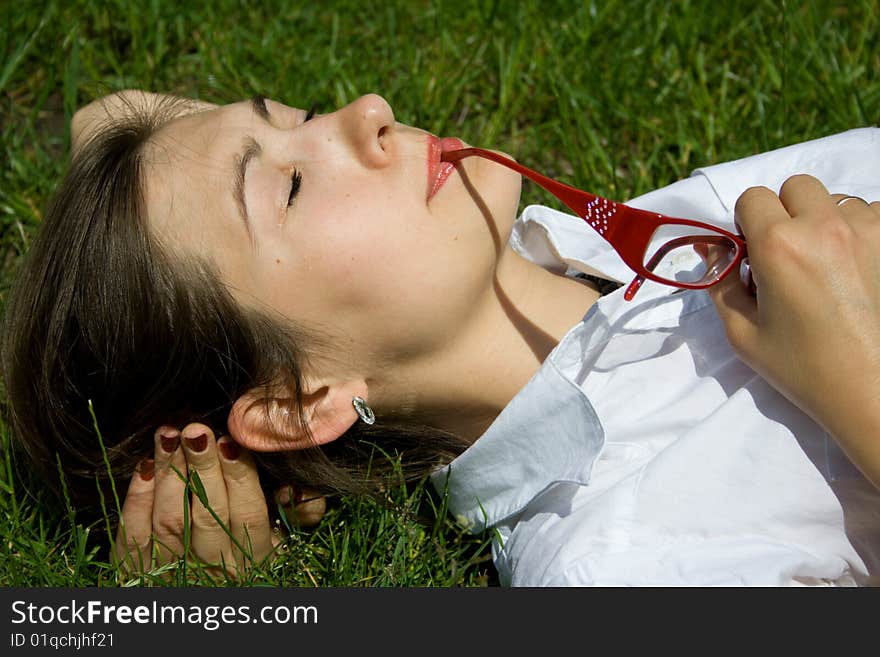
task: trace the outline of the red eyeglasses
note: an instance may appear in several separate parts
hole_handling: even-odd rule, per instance
[[[636,275],[625,291],[624,298],[628,301],[634,297],[646,279],[681,288],[704,289],[722,281],[747,255],[746,244],[742,237],[706,223],[668,216],[631,207],[578,189],[546,177],[496,153],[479,148],[465,148],[442,153],[442,160],[451,162],[474,155],[489,159],[514,170],[538,184],[551,193],[582,218],[610,244]],[[676,267],[676,259],[683,255],[683,250],[691,252],[695,249],[703,255],[702,264],[691,270]],[[661,274],[668,271],[676,278],[667,277]]]

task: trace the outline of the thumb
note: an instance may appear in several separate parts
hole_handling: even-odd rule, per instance
[[[288,521],[294,526],[305,527],[312,527],[318,524],[326,512],[326,499],[312,491],[287,485],[278,489],[275,494],[275,500],[287,517]]]
[[[734,350],[742,356],[753,352],[756,347],[759,330],[759,299],[741,279],[738,271],[733,271],[718,283],[708,288],[707,291],[725,327],[727,338]],[[705,251],[697,250],[701,257],[709,263],[714,261],[712,251],[718,247],[713,247]]]

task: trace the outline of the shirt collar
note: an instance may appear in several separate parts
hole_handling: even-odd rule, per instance
[[[586,482],[604,439],[602,427],[588,398],[562,371],[570,360],[566,343],[577,340],[578,325],[567,334],[528,383],[514,397],[480,438],[454,461],[432,475],[432,482],[441,493],[446,492],[448,506],[459,522],[475,532],[494,525],[519,511],[551,483],[559,481]],[[533,205],[526,208],[514,224],[510,246],[524,257],[552,271],[565,274],[570,268],[624,281],[631,274],[608,243],[585,225],[566,214],[546,207]],[[587,262],[600,264],[599,268],[586,266]]]
[[[565,481],[584,483],[589,480],[593,464],[604,442],[604,433],[595,411],[585,394],[565,373],[578,368],[586,337],[582,323],[571,329],[524,388],[519,391],[482,436],[468,449],[447,466],[432,474],[432,482],[441,493],[446,493],[448,506],[459,522],[475,532],[496,524],[521,510],[537,495],[554,482]],[[541,205],[530,205],[515,221],[510,239],[511,247],[525,258],[551,271],[562,274],[587,273],[622,282],[631,279],[632,273],[608,243],[595,231],[571,215]],[[668,293],[670,288],[647,281],[640,292],[641,298]],[[585,320],[600,310],[600,302],[590,309]]]
[[[604,439],[602,427],[590,402],[580,389],[559,370],[551,355],[527,384],[502,411],[486,432],[469,448],[451,463],[432,475],[432,482],[441,493],[446,492],[449,509],[460,523],[475,532],[496,524],[519,511],[550,484],[559,481],[586,482]]]
[[[514,222],[510,240],[511,247],[525,258],[553,272],[564,274],[570,271],[579,271],[622,283],[631,281],[633,273],[605,239],[577,217],[545,206],[529,205]]]

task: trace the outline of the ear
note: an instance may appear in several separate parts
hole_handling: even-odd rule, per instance
[[[233,438],[240,444],[253,451],[267,452],[303,449],[332,442],[345,433],[359,418],[351,400],[356,396],[367,399],[367,384],[361,378],[346,381],[315,385],[314,392],[305,393],[303,400],[304,414],[312,440],[293,420],[293,415],[296,411],[293,398],[279,395],[265,402],[265,390],[254,389],[244,394],[235,401],[227,421],[228,430]]]

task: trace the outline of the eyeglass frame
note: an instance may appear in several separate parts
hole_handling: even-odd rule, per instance
[[[442,160],[453,162],[464,157],[475,155],[489,159],[514,170],[546,189],[580,217],[614,248],[624,263],[637,274],[625,291],[624,298],[628,301],[632,300],[646,279],[674,287],[689,289],[705,289],[719,283],[747,257],[747,248],[744,237],[708,223],[670,216],[629,206],[576,188],[543,175],[495,152],[480,148],[469,147],[442,153]],[[665,225],[679,225],[709,231],[713,235],[688,235],[672,239],[660,246],[649,262],[659,263],[670,250],[688,243],[704,243],[726,239],[736,247],[736,254],[720,272],[715,272],[710,280],[694,283],[676,281],[658,276],[648,269],[644,262],[652,237],[660,227]]]

